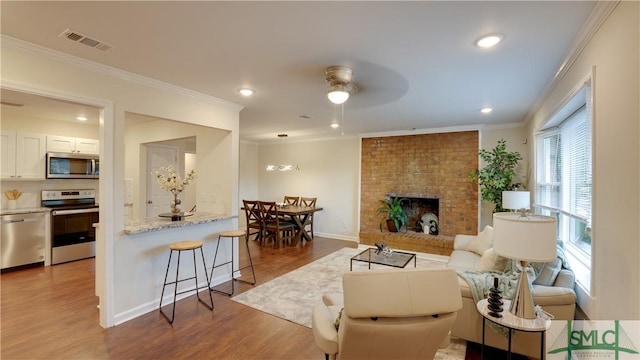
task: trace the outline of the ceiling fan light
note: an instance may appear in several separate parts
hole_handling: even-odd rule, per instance
[[[329,90],[327,94],[329,100],[333,103],[338,105],[343,103],[347,101],[348,100],[350,95],[348,91],[346,90],[344,85],[340,84],[336,84],[338,85],[333,85]]]

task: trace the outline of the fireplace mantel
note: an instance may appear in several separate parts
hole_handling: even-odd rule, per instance
[[[410,198],[421,199],[440,199],[440,196],[433,195],[429,195],[417,193],[390,193],[386,195],[391,198],[407,198],[412,199]]]

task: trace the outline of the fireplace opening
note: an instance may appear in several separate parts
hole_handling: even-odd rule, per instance
[[[407,215],[407,231],[410,231],[432,235],[438,235],[440,232],[440,225],[439,220],[440,216],[439,211],[439,198],[435,197],[415,195],[389,194],[390,199],[399,198],[403,198],[408,200],[403,201],[403,207]]]

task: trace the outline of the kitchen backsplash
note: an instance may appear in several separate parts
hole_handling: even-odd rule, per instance
[[[17,201],[17,208],[25,208],[40,207],[41,197],[41,190],[88,189],[95,190],[99,195],[99,189],[98,180],[68,179],[62,180],[23,181],[0,181],[0,188],[2,192],[0,206],[3,210],[7,208],[7,198],[4,194],[5,191],[9,191],[15,189],[23,193]]]

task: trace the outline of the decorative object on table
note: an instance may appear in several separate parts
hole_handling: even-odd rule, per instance
[[[439,230],[438,229],[438,216],[432,213],[426,213],[421,216],[420,223],[424,233],[427,234],[434,235],[438,235]]]
[[[494,277],[494,286],[489,290],[488,303],[489,315],[498,318],[503,316],[499,313],[503,311],[503,304],[501,293],[499,289],[499,279],[496,277]]]
[[[482,200],[492,202],[496,205],[493,211],[495,213],[504,211],[503,205],[502,192],[507,191],[516,190],[521,184],[512,182],[516,174],[515,170],[519,161],[523,158],[521,154],[517,152],[506,152],[506,140],[500,139],[496,147],[490,151],[483,149],[479,151],[480,158],[487,164],[484,168],[477,170],[471,172],[468,176],[473,182],[477,181],[481,188],[481,192]]]
[[[382,225],[386,222],[388,230],[391,232],[398,232],[402,227],[406,225],[407,215],[402,203],[409,200],[407,198],[391,197],[387,199],[379,201],[380,205],[377,211],[377,215],[384,214],[387,216],[380,221],[380,230],[382,233]]]
[[[4,193],[6,198],[8,199],[7,204],[7,208],[10,209],[16,209],[17,205],[17,200],[21,197],[23,193],[16,189],[12,189],[14,190],[5,191]]]
[[[382,256],[389,257],[393,254],[393,249],[389,247],[388,247],[386,243],[380,243],[382,244],[375,243],[376,248],[377,248],[375,252],[379,255],[381,254]]]
[[[510,312],[516,316],[527,319],[532,319],[536,318],[533,300],[526,270],[529,262],[547,262],[555,259],[557,255],[556,250],[556,218],[535,214],[527,214],[523,216],[516,212],[503,213],[493,214],[493,248],[496,253],[502,256],[520,261],[520,275],[516,287],[516,291],[511,302]]]
[[[176,215],[181,213],[180,206],[181,202],[178,196],[191,182],[197,178],[197,170],[191,170],[184,179],[178,174],[172,166],[161,167],[160,170],[152,172],[152,173],[156,178],[159,185],[163,190],[171,192],[174,197],[171,203],[171,213]]]

